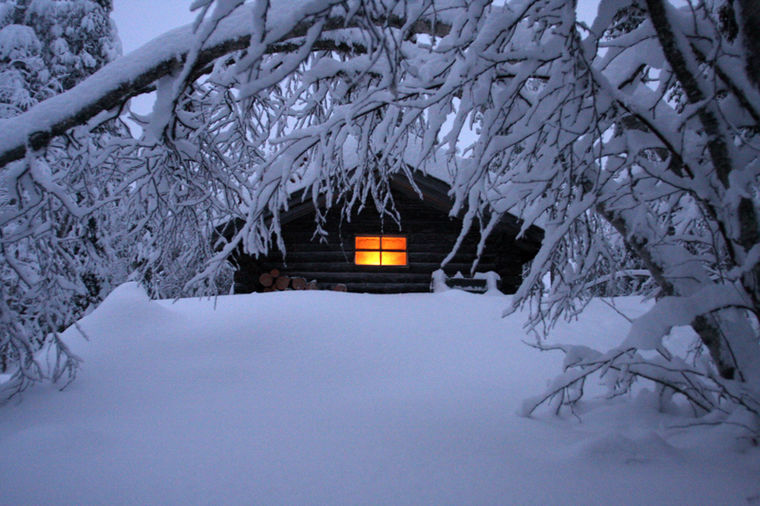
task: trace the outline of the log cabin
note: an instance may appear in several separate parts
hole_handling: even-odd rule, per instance
[[[372,293],[427,292],[431,290],[431,277],[451,251],[462,228],[462,219],[449,217],[453,199],[448,195],[449,185],[440,179],[414,171],[413,176],[417,190],[404,175],[393,176],[389,184],[399,221],[380,215],[374,205],[367,205],[348,220],[335,208],[328,210],[324,236],[315,237],[315,208],[312,201],[302,202],[296,199],[280,217],[285,252],[273,251],[268,254],[255,256],[236,251],[231,259],[235,267],[234,293],[248,293],[293,288],[298,289],[313,288]],[[543,237],[543,230],[532,225],[518,240],[520,225],[518,218],[506,214],[489,236],[477,267],[478,272],[495,271],[500,279],[498,288],[505,293],[514,293],[521,282],[523,266],[536,255]],[[456,253],[443,269],[451,286],[468,287],[473,291],[485,291],[485,281],[458,276],[457,273],[469,274],[476,256],[479,239],[479,230],[471,230]]]

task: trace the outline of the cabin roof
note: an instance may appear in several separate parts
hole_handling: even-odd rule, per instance
[[[391,189],[413,198],[420,199],[424,203],[446,214],[450,212],[454,202],[449,194],[450,186],[447,182],[418,170],[411,171],[414,181],[414,186],[406,176],[398,173],[391,176],[390,183]],[[294,193],[289,202],[288,210],[280,214],[280,223],[284,225],[297,219],[315,212],[314,203],[312,199],[303,200]],[[495,231],[505,232],[516,237],[521,229],[521,220],[510,213],[505,213],[497,226]],[[543,238],[544,230],[537,226],[532,225],[523,233],[522,240],[531,243],[535,243],[537,250]]]

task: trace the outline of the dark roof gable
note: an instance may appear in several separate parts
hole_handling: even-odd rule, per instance
[[[412,198],[419,199],[424,203],[448,215],[453,205],[453,200],[449,195],[450,186],[445,182],[437,178],[418,171],[413,171],[414,185],[402,174],[395,174],[390,178],[390,188]],[[281,213],[279,222],[283,225],[314,212],[314,203],[312,199],[304,200],[294,196],[291,200],[288,210]],[[497,231],[505,232],[513,236],[518,235],[521,229],[520,220],[512,214],[506,213],[497,226]],[[530,226],[522,237],[524,241],[535,244],[537,250],[543,238],[543,230],[536,226]]]

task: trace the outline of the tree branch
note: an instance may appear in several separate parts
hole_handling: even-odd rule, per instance
[[[0,122],[0,131],[4,132],[0,144],[0,166],[24,157],[29,145],[33,148],[44,146],[50,138],[60,135],[75,126],[83,124],[104,110],[110,110],[142,92],[157,80],[178,70],[183,65],[194,37],[192,24],[166,33],[127,55],[115,60],[71,90],[48,99],[23,114]],[[218,58],[235,51],[246,49],[250,43],[250,20],[251,6],[247,5],[224,19],[198,55],[195,68],[202,69]],[[268,54],[293,50],[301,46],[298,39],[304,36],[312,24],[309,19],[314,15],[304,11],[299,22],[277,41],[267,46]],[[419,19],[411,24],[412,33],[446,36],[451,27],[444,22]],[[361,45],[336,41],[328,36],[315,42],[313,50],[353,51],[362,49]],[[360,26],[355,19],[347,22],[345,16],[330,16],[325,23],[324,33]],[[376,24],[396,28],[405,27],[408,21],[396,15],[370,20]]]

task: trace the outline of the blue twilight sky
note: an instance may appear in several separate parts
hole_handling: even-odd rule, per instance
[[[122,43],[123,53],[126,54],[136,49],[156,37],[172,29],[191,23],[195,16],[188,10],[192,0],[114,0],[114,9],[111,17],[115,21]],[[155,98],[155,94],[146,94],[132,98],[130,107],[135,113],[146,114],[151,112]],[[141,130],[130,122],[133,135],[138,136]]]
[[[122,42],[124,54],[128,53],[161,34],[174,28],[190,23],[194,20],[194,14],[189,11],[191,0],[114,0],[114,8],[112,17],[116,23]]]
[[[194,20],[194,15],[188,10],[192,0],[114,0],[114,10],[112,16],[117,25],[125,54],[133,50],[157,36],[171,29],[190,23]],[[593,18],[598,0],[579,0],[578,8],[581,19],[588,22]]]

